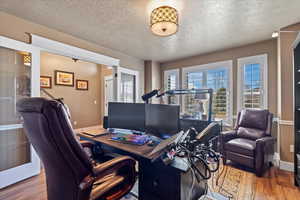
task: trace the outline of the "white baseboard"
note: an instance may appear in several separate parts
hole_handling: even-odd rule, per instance
[[[294,171],[294,163],[290,162],[288,162],[280,160],[280,158],[279,153],[275,153],[274,155],[274,159],[273,162],[274,166],[279,167],[279,169],[292,172]]]
[[[101,125],[98,125],[94,126],[87,127],[75,129],[74,130],[75,133],[79,133],[85,131],[99,129],[103,128],[103,126]]]
[[[280,158],[279,153],[275,152],[277,153],[274,153],[274,155],[273,162],[274,166],[279,167],[280,165]]]
[[[282,161],[280,161],[280,165],[279,168],[283,170],[293,172],[294,170],[294,163],[290,162]]]

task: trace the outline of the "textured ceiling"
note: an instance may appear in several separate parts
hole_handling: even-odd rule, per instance
[[[268,39],[270,39],[272,32],[280,28],[300,21],[300,0],[151,0],[33,0],[0,0],[0,10],[29,20],[92,42],[124,53],[144,60],[167,61],[242,45]],[[179,11],[179,30],[176,35],[164,38],[159,37],[152,34],[149,29],[149,16],[151,9],[163,2],[169,2],[175,6]]]

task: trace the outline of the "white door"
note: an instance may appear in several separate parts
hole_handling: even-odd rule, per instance
[[[113,101],[114,97],[113,84],[113,77],[111,76],[105,76],[104,84],[105,86],[105,113],[104,113],[106,117],[108,114],[108,103]]]
[[[40,50],[31,45],[0,36],[0,188],[2,188],[40,173],[40,161],[32,146],[29,142],[25,134],[22,123],[22,119],[16,110],[16,103],[19,99],[29,97],[40,95],[39,90],[40,85],[39,81],[40,71]]]

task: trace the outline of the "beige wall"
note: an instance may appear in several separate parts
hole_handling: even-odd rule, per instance
[[[161,68],[159,63],[157,62],[152,62],[152,89],[160,89],[162,84],[161,83]]]
[[[0,35],[5,36],[10,38],[28,43],[30,39],[26,32],[36,34],[44,37],[75,46],[98,53],[120,59],[120,66],[123,67],[138,70],[140,75],[140,91],[141,95],[144,91],[144,61],[117,51],[97,45],[93,43],[86,41],[68,34],[63,33],[53,29],[25,20],[3,12],[0,12]]]
[[[145,74],[144,85],[145,89],[145,93],[147,93],[151,91],[152,89],[152,61],[146,61],[144,62],[145,68],[144,66]]]
[[[101,124],[101,104],[103,104],[101,97],[101,70],[102,66],[92,63],[81,61],[74,62],[71,58],[47,53],[43,52],[41,55],[41,75],[48,76],[52,77],[52,89],[45,89],[56,98],[64,98],[64,102],[69,106],[71,113],[71,117],[74,128],[79,128],[93,126]],[[59,70],[63,71],[74,72],[75,76],[75,82],[76,79],[89,80],[89,87],[88,91],[76,90],[75,85],[74,87],[62,86],[54,84],[54,70]],[[41,95],[47,97],[45,94],[41,93]],[[74,123],[76,120],[77,124]]]
[[[152,61],[145,61],[145,93],[149,92],[155,89],[160,89],[162,84],[161,83],[161,70],[160,63]],[[160,103],[160,101],[159,99],[154,97],[151,100],[152,103]]]
[[[280,71],[279,76],[279,100],[282,104],[279,104],[278,114],[280,119],[279,127],[280,147],[280,156],[281,160],[291,162],[294,160],[294,153],[290,152],[290,145],[294,145],[294,128],[293,124],[294,118],[294,109],[293,104],[294,100],[293,89],[293,51],[292,44],[295,40],[297,36],[297,32],[281,32],[278,41],[278,53],[279,51],[278,66]],[[281,29],[281,31],[294,31],[300,30],[300,23],[299,23]]]

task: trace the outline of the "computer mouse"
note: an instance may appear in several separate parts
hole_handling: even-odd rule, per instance
[[[152,140],[151,140],[146,144],[149,146],[155,146],[156,144],[156,142]]]

